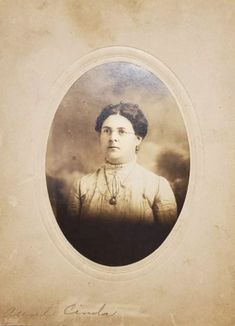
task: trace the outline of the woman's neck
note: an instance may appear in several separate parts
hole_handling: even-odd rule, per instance
[[[136,163],[136,158],[132,159],[134,160],[128,162],[122,163],[112,163],[106,160],[104,164],[107,169],[121,169],[125,167],[129,166],[135,163]]]

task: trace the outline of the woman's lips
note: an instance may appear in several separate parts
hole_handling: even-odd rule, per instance
[[[109,146],[108,149],[121,149],[119,147],[115,146]]]

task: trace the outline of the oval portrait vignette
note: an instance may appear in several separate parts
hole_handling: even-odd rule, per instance
[[[99,64],[87,71],[75,81],[63,98],[54,116],[48,139],[46,158],[46,176],[49,198],[56,221],[67,240],[81,255],[96,263],[107,266],[124,266],[140,261],[158,249],[168,236],[176,223],[183,206],[188,188],[190,169],[190,154],[188,137],[183,119],[176,100],[167,87],[155,74],[135,63],[124,61],[117,61]]]

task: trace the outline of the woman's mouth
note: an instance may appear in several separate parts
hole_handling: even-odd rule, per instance
[[[115,146],[108,146],[108,149],[121,149],[119,147]]]

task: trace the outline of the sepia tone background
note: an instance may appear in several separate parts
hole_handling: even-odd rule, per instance
[[[73,0],[63,1],[1,1],[0,9],[1,48],[0,52],[1,78],[1,134],[1,229],[1,255],[0,288],[2,300],[0,306],[0,323],[15,325],[107,325],[234,325],[234,280],[235,276],[234,255],[234,166],[235,162],[234,139],[235,104],[234,91],[235,50],[234,33],[235,3],[226,0],[190,1],[186,0],[112,1]],[[65,71],[81,57],[96,49],[115,45],[129,46],[143,50],[157,57],[171,69],[185,88],[192,102],[201,139],[197,139],[200,149],[200,168],[194,170],[197,181],[192,189],[190,201],[186,200],[179,220],[176,225],[175,237],[170,238],[160,258],[147,271],[134,277],[112,281],[110,276],[97,278],[74,266],[62,253],[55,244],[44,223],[45,209],[42,205],[38,190],[43,176],[35,171],[35,161],[42,161],[42,155],[38,155],[37,145],[39,140],[48,137],[49,129],[45,127],[49,112],[43,101]],[[75,303],[82,306],[78,309],[89,312],[96,311],[104,304],[109,312],[118,312],[115,317],[81,314],[65,315],[65,307]],[[173,241],[174,245],[167,251]]]
[[[46,161],[46,169],[48,189],[54,212],[61,226],[65,224],[68,219],[66,209],[69,192],[75,179],[95,171],[103,162],[99,144],[99,136],[95,131],[95,122],[98,115],[105,106],[121,102],[130,102],[138,104],[149,122],[148,133],[143,141],[138,154],[138,162],[148,169],[167,178],[171,185],[176,197],[179,215],[183,205],[187,190],[189,175],[190,163],[189,146],[185,127],[180,110],[173,96],[165,85],[152,73],[141,67],[131,63],[123,62],[114,62],[100,65],[88,71],[74,83],[61,102],[55,115],[51,129],[48,145]]]

